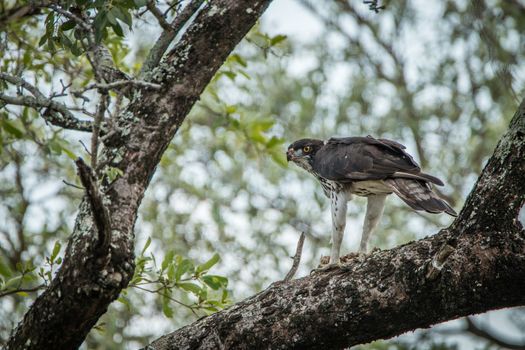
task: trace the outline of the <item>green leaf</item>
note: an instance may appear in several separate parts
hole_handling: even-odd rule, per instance
[[[169,264],[167,271],[167,274],[168,280],[172,281],[176,281],[175,266],[174,264]]]
[[[59,155],[62,153],[63,149],[61,143],[56,140],[50,140],[47,145],[50,151],[54,154]]]
[[[127,24],[130,29],[131,29],[132,23],[132,17],[130,13],[125,9],[120,8],[118,7],[114,7],[112,10],[113,15],[118,19],[122,21],[123,23]]]
[[[61,247],[61,243],[58,241],[56,241],[54,245],[52,253],[50,259],[50,260],[52,264],[55,260],[60,251]]]
[[[275,124],[275,120],[271,118],[261,118],[257,120],[256,125],[261,129],[259,130],[265,131],[269,130]]]
[[[73,54],[74,55],[78,57],[79,56],[82,54],[82,50],[81,49],[78,45],[78,41],[75,41],[75,42],[71,47],[70,49]]]
[[[231,114],[235,113],[237,109],[236,106],[232,105],[227,105],[225,109],[225,111],[227,114]]]
[[[6,281],[4,288],[7,289],[11,287],[17,286],[21,283],[22,277],[22,275],[18,275]]]
[[[60,31],[59,34],[59,38],[60,42],[63,46],[67,48],[71,48],[73,44],[72,43],[72,42],[67,35]]]
[[[112,8],[107,14],[106,16],[108,21],[111,25],[117,24],[116,18],[113,11],[116,8]]]
[[[29,295],[28,293],[23,291],[20,291],[16,293],[18,295],[24,297],[28,297]]]
[[[221,303],[224,304],[228,303],[228,294],[229,294],[227,289],[223,289],[221,299]]]
[[[20,139],[24,136],[24,135],[23,131],[22,131],[15,126],[12,122],[5,119],[2,122],[2,126],[4,130],[14,136],[15,138]]]
[[[65,147],[62,147],[63,152],[72,160],[75,160],[79,158],[72,152],[72,151]]]
[[[193,266],[192,262],[190,260],[186,259],[183,259],[177,264],[177,268],[175,272],[175,281],[177,281],[178,282],[184,274],[190,270]]]
[[[65,22],[60,26],[60,30],[63,31],[67,31],[72,29],[75,28],[76,24],[77,24],[75,20],[69,20]]]
[[[183,282],[181,283],[177,283],[177,286],[182,289],[186,291],[188,291],[194,293],[195,295],[199,295],[200,292],[201,294],[201,287],[198,285],[193,283],[187,282]]]
[[[288,165],[284,152],[278,152],[272,151],[271,154],[271,158],[279,165],[283,167],[287,167]]]
[[[0,258],[0,275],[7,277],[10,277],[12,274],[12,272],[10,268],[6,265],[1,257]]]
[[[137,9],[139,8],[147,5],[147,0],[134,0],[135,5]]]
[[[220,258],[219,254],[215,253],[209,260],[202,264],[198,266],[197,267],[197,274],[201,273],[208,270],[216,264],[220,259]]]
[[[207,288],[202,288],[199,293],[198,296],[199,303],[201,303],[205,301],[207,301],[208,297],[208,292]]]
[[[107,15],[107,11],[103,10],[102,10],[97,13],[97,14],[94,20],[93,25],[95,29],[95,41],[99,44],[104,36],[104,31],[108,21]]]
[[[124,34],[122,28],[119,23],[116,23],[111,25],[115,34],[116,34],[121,37],[124,37]]]
[[[206,276],[202,276],[202,281],[207,285],[214,290],[217,290],[221,288],[226,288],[228,284],[228,280],[226,277],[215,275],[204,275]]]
[[[166,317],[171,318],[173,317],[173,311],[170,305],[170,298],[169,300],[168,296],[164,295],[162,302],[162,308],[163,312]]]
[[[223,71],[219,73],[223,75],[224,75],[230,79],[231,81],[235,81],[236,73],[231,71]]]
[[[285,35],[277,35],[270,39],[270,45],[273,46],[278,44],[283,41],[287,39],[287,36]]]
[[[272,148],[276,146],[278,146],[284,144],[284,139],[273,136],[272,136],[270,140],[267,142],[266,147],[268,148]]]
[[[127,297],[123,296],[121,296],[116,300],[119,302],[123,304],[127,307],[128,311],[132,310],[131,309],[131,305]]]
[[[48,39],[48,35],[46,34],[44,34],[40,39],[38,45],[40,47],[46,43]]]
[[[266,144],[266,139],[262,133],[260,127],[257,125],[252,125],[248,133],[249,138],[254,141],[258,143]]]
[[[148,237],[148,238],[142,250],[140,255],[143,256],[145,252],[148,248],[150,246],[152,239],[151,241],[151,237]]]
[[[231,56],[230,54],[229,60],[236,62],[242,66],[245,67],[247,67],[247,64],[245,60],[238,54],[232,54]]]
[[[175,254],[174,250],[170,250],[165,256],[161,264],[161,270],[164,271],[166,270],[169,264],[173,262],[173,259]]]

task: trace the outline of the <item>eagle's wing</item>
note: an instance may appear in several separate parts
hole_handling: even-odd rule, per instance
[[[374,180],[381,180],[396,177],[413,178],[418,180],[429,181],[439,185],[443,184],[440,180],[430,175],[421,173],[420,167],[410,155],[404,151],[406,147],[394,141],[383,139],[378,139],[369,136],[365,137],[332,138],[316,153],[313,164],[314,170],[326,179],[343,182],[347,181]]]

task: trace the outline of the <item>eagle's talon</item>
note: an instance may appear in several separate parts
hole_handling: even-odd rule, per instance
[[[320,265],[316,268],[311,271],[310,274],[310,275],[316,273],[322,273],[330,271],[341,268],[342,267],[342,263],[340,262],[336,263],[329,263],[324,265]]]

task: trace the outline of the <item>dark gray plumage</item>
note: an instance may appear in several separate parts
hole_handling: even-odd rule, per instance
[[[368,238],[376,226],[382,214],[385,197],[393,192],[412,208],[416,210],[422,210],[432,213],[438,213],[445,212],[456,217],[455,211],[446,202],[433,192],[431,184],[443,186],[443,182],[434,176],[422,173],[420,167],[406,151],[404,146],[394,141],[367,137],[332,138],[327,141],[312,139],[304,139],[296,141],[289,146],[287,153],[287,158],[314,175],[320,182],[326,195],[332,200],[333,241],[331,257],[331,262],[337,262],[339,258],[339,250],[346,219],[346,202],[350,200],[353,194],[368,198],[367,211],[360,248],[361,252],[366,249]]]

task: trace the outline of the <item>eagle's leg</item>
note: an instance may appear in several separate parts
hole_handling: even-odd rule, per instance
[[[359,252],[366,252],[369,239],[371,235],[374,231],[382,216],[384,207],[385,200],[387,195],[385,194],[368,195],[367,208],[363,228],[362,236],[360,245]]]
[[[332,244],[330,258],[330,264],[339,264],[340,250],[346,224],[347,201],[350,199],[344,191],[340,191],[338,192],[332,191],[330,196],[331,200],[332,228]]]

